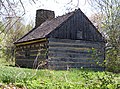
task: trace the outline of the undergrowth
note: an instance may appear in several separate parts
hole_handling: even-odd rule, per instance
[[[12,84],[22,89],[22,88],[27,89],[120,89],[120,74],[115,74],[108,72],[97,72],[88,70],[84,70],[72,69],[68,71],[63,71],[45,70],[38,70],[32,69],[18,68],[12,67],[0,66],[0,82],[3,84]]]

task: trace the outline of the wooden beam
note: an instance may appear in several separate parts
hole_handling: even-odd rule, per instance
[[[48,40],[46,38],[42,38],[42,39],[30,41],[19,43],[14,44],[17,46],[26,45],[39,42],[46,41]]]

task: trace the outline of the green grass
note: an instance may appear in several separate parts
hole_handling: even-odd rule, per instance
[[[6,84],[10,84],[10,83],[18,87],[22,87],[29,89],[120,89],[117,87],[120,87],[120,74],[115,74],[108,72],[96,72],[88,70],[82,70],[72,69],[68,71],[63,71],[45,70],[40,70],[30,69],[20,68],[12,67],[0,66],[0,82],[5,85]]]

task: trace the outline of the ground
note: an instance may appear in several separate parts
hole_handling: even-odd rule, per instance
[[[3,89],[120,89],[120,74],[116,74],[108,72],[103,72],[95,71],[80,69],[71,69],[67,71],[68,70],[64,71],[46,70],[48,69],[40,70],[35,69],[17,68],[15,67],[3,66],[1,64],[0,69],[0,88]],[[12,87],[10,88],[3,88],[5,87]]]

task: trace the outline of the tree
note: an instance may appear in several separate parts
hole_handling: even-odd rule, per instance
[[[15,18],[19,16],[21,17],[21,18],[17,18],[16,21],[15,19],[13,25],[11,27],[24,16],[26,13],[26,4],[25,6],[26,3],[31,5],[31,7],[34,3],[35,4],[37,5],[39,2],[39,7],[43,6],[41,5],[46,3],[42,3],[43,1],[41,0],[27,0],[27,2],[24,0],[0,0],[0,15],[2,19],[0,19],[1,21],[5,19],[6,17],[10,17]],[[67,0],[64,6],[66,10],[69,10],[73,8],[71,7],[72,5],[75,9],[79,4],[79,0],[73,0],[78,2],[76,4],[75,6],[72,2],[74,1],[72,0]],[[5,20],[4,22],[4,26],[5,28],[8,27],[9,23],[9,22]],[[52,0],[56,3],[60,3],[58,4],[62,3],[63,4],[62,2],[57,0]],[[49,1],[47,0],[43,0],[45,1]],[[2,27],[1,25],[0,28]]]
[[[0,27],[0,31],[1,35],[0,33],[0,58],[1,58],[3,54],[2,55],[3,47],[3,42],[2,38],[4,34],[5,33],[1,33],[4,29],[3,26],[1,29]],[[0,26],[3,25],[2,21],[1,23],[0,21]]]
[[[17,21],[14,25],[15,26],[10,26],[13,25],[12,21],[13,23],[15,19],[16,20],[18,18],[14,18],[8,17],[10,18],[5,19],[9,21],[7,22],[10,22],[8,26],[7,27],[6,29],[5,27],[5,31],[7,32],[4,32],[4,36],[2,36],[2,42],[3,40],[4,44],[2,44],[2,50],[3,48],[2,52],[3,56],[1,57],[3,57],[7,60],[6,61],[10,62],[14,62],[14,55],[15,47],[13,43],[21,37],[26,33],[33,28],[31,25],[32,24],[24,25],[22,22],[22,20]]]
[[[92,14],[89,18],[90,20],[99,31],[104,35],[104,33],[102,32],[104,32],[102,28],[103,27],[103,23],[101,22],[105,19],[103,19],[104,15],[100,13],[96,13]]]
[[[106,48],[106,66],[109,71],[118,72],[120,72],[120,66],[119,68],[120,64],[120,0],[93,0],[93,1],[91,0],[92,4],[93,5],[98,7],[93,7],[98,9],[96,10],[100,11],[98,12],[103,15],[102,20],[101,18],[101,23],[102,23],[101,27],[100,27],[104,33],[105,37],[107,41]]]

